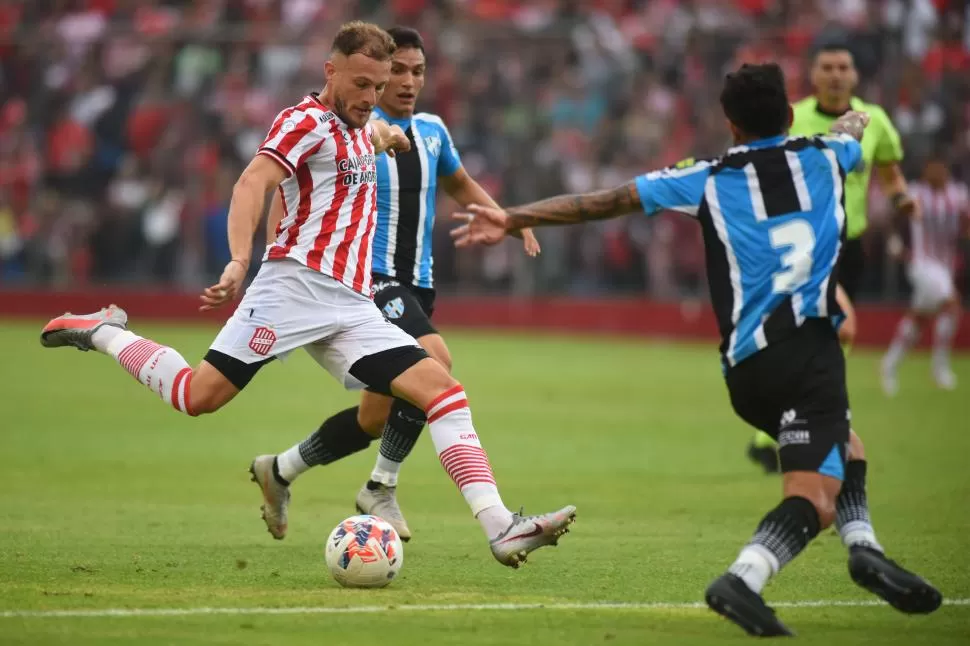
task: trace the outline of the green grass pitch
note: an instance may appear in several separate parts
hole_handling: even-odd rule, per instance
[[[0,492],[0,643],[5,644],[518,644],[749,644],[741,630],[697,606],[708,582],[728,565],[779,494],[779,481],[759,473],[742,455],[750,430],[731,413],[713,347],[523,335],[449,334],[457,374],[468,390],[475,418],[508,506],[542,512],[569,502],[578,505],[578,522],[557,548],[541,550],[518,572],[496,565],[464,502],[436,461],[429,438],[423,437],[403,471],[400,498],[416,537],[406,547],[403,575],[385,590],[347,591],[331,580],[323,563],[323,541],[336,522],[353,513],[353,498],[373,463],[374,449],[305,476],[295,486],[288,539],[273,542],[259,518],[259,494],[245,470],[254,454],[280,451],[305,437],[326,415],[355,401],[302,353],[269,367],[225,411],[200,419],[187,419],[161,403],[103,355],[40,349],[37,325],[5,323],[3,327],[1,446],[4,485]],[[970,599],[970,403],[970,358],[955,364],[964,390],[946,394],[931,387],[925,355],[906,362],[897,399],[883,399],[876,375],[878,355],[855,350],[850,357],[850,390],[857,429],[866,441],[870,464],[870,498],[876,530],[891,556],[928,577],[953,601]],[[964,601],[926,617],[907,617],[885,606],[782,607],[778,612],[806,644],[970,644],[970,606]],[[827,531],[765,591],[769,602],[864,602],[872,598],[850,582],[838,537]],[[324,608],[324,613],[25,617],[22,611],[300,607]],[[138,331],[179,349],[194,364],[216,332],[209,327],[135,326]],[[559,604],[550,608],[439,608],[475,604]],[[628,608],[587,607],[602,602],[639,604]]]

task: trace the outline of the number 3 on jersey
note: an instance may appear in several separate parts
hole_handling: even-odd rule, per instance
[[[811,225],[804,219],[797,218],[771,228],[769,232],[772,247],[779,251],[786,249],[781,256],[782,269],[773,275],[773,288],[776,293],[792,293],[810,280],[813,263],[813,252],[815,245],[815,236]]]

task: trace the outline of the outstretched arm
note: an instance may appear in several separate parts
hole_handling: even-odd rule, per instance
[[[586,221],[608,219],[632,213],[642,209],[636,184],[632,181],[616,188],[580,194],[562,195],[521,206],[508,209],[509,230],[515,230],[527,227],[570,224]]]
[[[441,185],[445,190],[461,207],[465,208],[478,204],[497,209],[501,208],[488,193],[475,179],[470,176],[462,165],[455,173],[440,178]],[[510,232],[510,235],[522,238],[525,250],[528,255],[534,257],[541,252],[540,246],[531,230],[527,228],[516,232]]]
[[[468,207],[469,213],[458,213],[453,217],[465,223],[451,233],[457,247],[463,247],[478,244],[495,245],[507,234],[526,228],[540,226],[573,224],[585,221],[607,219],[632,213],[642,209],[636,183],[632,181],[616,188],[581,194],[562,195],[502,211],[496,208],[474,205]]]

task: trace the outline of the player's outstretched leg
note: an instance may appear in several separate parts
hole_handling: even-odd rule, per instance
[[[123,309],[112,305],[93,314],[77,315],[67,313],[50,321],[44,328],[41,335],[41,344],[45,347],[74,347],[83,351],[95,350],[112,357],[137,380],[179,411],[191,415],[214,412],[239,392],[221,373],[205,362],[194,371],[176,350],[137,335],[127,329],[127,315]]]
[[[919,318],[911,314],[907,314],[898,324],[894,338],[887,352],[881,362],[881,382],[884,393],[890,397],[895,396],[898,392],[898,380],[897,373],[899,365],[910,348],[918,342],[920,335],[920,329]]]
[[[361,424],[370,430],[378,425],[382,427],[379,451],[369,479],[360,489],[356,498],[356,507],[360,513],[378,515],[392,524],[403,541],[410,540],[411,532],[397,501],[398,476],[403,463],[412,451],[427,421],[424,411],[410,403],[400,399],[390,400],[368,393],[361,401]],[[405,311],[411,311],[410,323],[407,316],[398,319],[400,327],[414,336],[420,345],[450,373],[452,364],[450,352],[443,338],[433,327],[425,315],[426,311],[410,301],[405,294]]]
[[[849,458],[846,465],[843,485],[836,502],[836,525],[844,543],[849,551],[849,571],[852,578],[857,584],[882,598],[895,608],[905,613],[929,613],[935,611],[942,603],[942,594],[929,583],[885,557],[883,547],[878,543],[871,523],[866,492],[866,463],[863,444],[853,431],[850,436]]]
[[[489,460],[472,423],[471,413],[464,389],[438,361],[428,358],[413,365],[391,382],[392,392],[424,408],[434,446],[443,467],[458,487],[488,537],[493,555],[499,562],[517,568],[533,550],[548,545],[555,545],[575,518],[575,507],[570,505],[554,512],[533,516],[511,513],[504,504],[498,490]]]
[[[763,468],[767,474],[778,473],[779,469],[779,464],[777,448],[777,444],[771,436],[761,431],[756,431],[747,448],[747,454],[749,459]]]

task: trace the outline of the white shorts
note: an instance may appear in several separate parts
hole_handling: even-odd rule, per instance
[[[392,349],[419,345],[412,337],[386,320],[371,299],[350,289],[332,278],[311,269],[294,260],[285,259],[264,263],[233,314],[211,345],[211,349],[249,364],[275,357],[281,358],[296,349],[304,347],[313,358],[348,389],[360,388],[365,385],[350,374],[351,367],[362,358]]]
[[[912,308],[919,312],[934,312],[943,304],[955,296],[955,288],[951,273],[946,266],[941,263],[931,260],[922,260],[910,265],[908,271],[913,290],[912,299]]]

